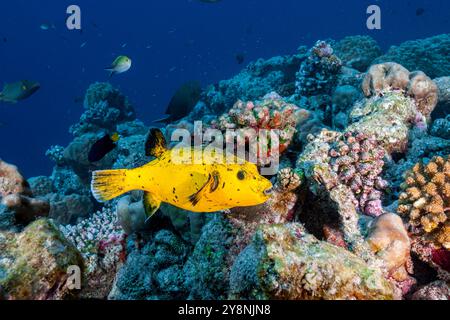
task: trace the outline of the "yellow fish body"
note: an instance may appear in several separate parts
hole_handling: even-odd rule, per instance
[[[268,200],[272,186],[271,182],[260,175],[255,164],[247,162],[241,164],[235,163],[229,164],[224,161],[217,161],[213,155],[203,154],[202,163],[196,164],[191,161],[180,164],[180,160],[174,161],[174,153],[170,150],[166,149],[163,134],[157,129],[152,129],[146,145],[147,155],[155,155],[156,159],[141,167],[132,169],[94,171],[91,186],[92,193],[98,201],[103,202],[110,200],[132,190],[144,190],[144,205],[148,216],[152,215],[159,209],[161,201],[192,212],[214,212],[238,207],[253,206],[261,204]],[[183,153],[195,154],[192,148],[184,148],[177,151]]]

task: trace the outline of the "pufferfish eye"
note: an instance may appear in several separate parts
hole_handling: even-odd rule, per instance
[[[246,176],[246,172],[242,170],[237,173],[237,178],[240,180],[244,180]]]

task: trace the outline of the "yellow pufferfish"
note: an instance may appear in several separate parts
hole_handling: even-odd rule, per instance
[[[214,212],[239,207],[254,206],[264,203],[269,199],[272,189],[272,185],[270,181],[260,175],[255,164],[245,161],[242,165],[235,162],[230,164],[223,161],[214,161],[212,155],[203,154],[202,163],[196,164],[191,161],[181,164],[177,161],[173,161],[174,153],[166,147],[165,139],[161,131],[155,128],[150,130],[146,144],[146,155],[156,157],[156,159],[139,168],[131,169],[93,171],[91,186],[92,195],[100,202],[105,202],[133,190],[143,190],[146,215],[150,217],[158,210],[162,202],[193,212]],[[193,154],[193,148],[186,147],[181,151]]]

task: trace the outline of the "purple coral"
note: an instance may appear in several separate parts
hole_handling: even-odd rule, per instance
[[[364,214],[372,216],[378,216],[382,214],[382,202],[381,204],[382,191],[387,188],[387,182],[380,177],[384,163],[383,158],[385,154],[384,150],[374,138],[361,133],[348,132],[338,141],[332,145],[329,152],[331,169],[336,172],[341,183],[349,186],[355,197],[357,205]]]

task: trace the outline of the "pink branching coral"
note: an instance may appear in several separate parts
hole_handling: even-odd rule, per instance
[[[309,117],[309,111],[298,108],[296,105],[287,103],[276,93],[270,93],[264,97],[262,101],[248,102],[239,101],[230,109],[228,113],[224,114],[211,123],[212,127],[222,130],[233,129],[254,129],[258,135],[261,130],[279,130],[279,153],[284,152],[292,141],[295,133],[297,124],[305,118]],[[267,150],[267,158],[270,158],[270,150]]]
[[[125,251],[125,234],[119,225],[114,211],[104,207],[103,210],[97,212],[90,218],[82,221],[76,225],[61,226],[60,228],[68,240],[74,244],[82,254],[86,263],[88,273],[93,273],[98,269],[109,270],[113,269],[124,259]]]
[[[386,152],[379,145],[375,139],[364,134],[348,132],[340,139],[332,144],[329,153],[331,158],[330,163],[332,170],[338,174],[339,181],[349,187],[354,194],[356,201],[355,206],[358,206],[363,213],[372,216],[379,216],[382,212],[382,205],[381,200],[382,192],[387,186],[387,182],[380,177],[384,163],[383,158]]]

